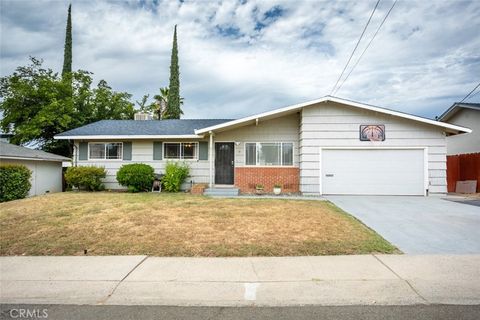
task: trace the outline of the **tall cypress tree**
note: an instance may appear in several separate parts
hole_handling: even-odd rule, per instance
[[[64,77],[72,72],[72,34],[71,13],[71,5],[70,3],[68,10],[68,15],[66,28],[66,32],[64,50],[64,59],[62,73],[62,77]]]
[[[177,26],[175,25],[174,31],[172,51],[171,55],[170,76],[168,97],[167,106],[164,119],[180,119],[180,117],[183,112],[181,109],[180,89],[179,74],[178,53],[177,40]]]

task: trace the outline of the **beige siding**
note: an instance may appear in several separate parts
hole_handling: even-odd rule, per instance
[[[18,164],[25,165],[32,173],[30,183],[31,181],[31,188],[29,192],[29,196],[41,195],[47,193],[62,192],[62,162],[46,161],[15,160],[11,159],[1,159],[0,164]]]
[[[144,163],[153,167],[156,173],[164,173],[165,167],[167,160],[153,160],[153,140],[132,140],[132,161],[106,160],[78,160],[77,162],[79,166],[100,166],[105,167],[107,171],[107,175],[104,181],[105,187],[108,189],[126,189],[119,185],[116,179],[116,173],[123,164],[136,163]],[[184,160],[190,167],[190,176],[183,185],[181,189],[189,189],[192,182],[195,183],[208,183],[209,171],[209,160]],[[172,140],[167,142],[195,142],[191,140]],[[75,159],[78,159],[77,155],[75,153]],[[78,141],[75,142],[78,148]],[[179,161],[177,160],[168,160],[171,161]]]
[[[219,133],[214,137],[214,141],[235,142],[235,166],[244,166],[244,152],[245,142],[294,142],[294,165],[298,167],[299,161],[298,145],[299,119],[299,114],[294,114],[288,116],[272,120],[261,122],[257,125],[251,125],[228,131]],[[132,161],[104,160],[105,161],[94,160],[78,161],[78,165],[87,165],[102,166],[107,169],[107,176],[104,180],[106,189],[125,189],[116,182],[116,173],[121,166],[126,163],[143,163],[148,164],[154,167],[156,173],[163,173],[167,160],[153,160],[153,140],[132,140]],[[182,187],[184,189],[188,189],[191,183],[209,183],[209,160],[198,160],[190,161],[186,161],[190,166],[190,176]],[[170,140],[162,142],[186,142],[192,140]],[[207,136],[205,141],[209,141]],[[76,155],[74,159],[79,159]],[[76,144],[78,148],[78,140]]]
[[[472,131],[471,133],[465,134],[456,135],[447,137],[447,154],[452,155],[470,153],[475,153],[480,152],[480,111],[471,109],[465,109],[461,108],[455,115],[450,118],[448,122],[454,124],[470,128]]]
[[[217,133],[215,136],[215,141],[232,142],[236,142],[235,147],[235,166],[245,166],[245,142],[292,142],[294,145],[294,166],[299,166],[299,114],[292,114],[280,118],[264,121],[260,121],[257,126],[255,124],[223,132]]]
[[[316,194],[320,192],[319,186],[320,180],[320,148],[325,147],[428,147],[428,162],[429,192],[434,193],[446,193],[446,146],[445,137],[441,128],[436,127],[392,116],[333,103],[323,103],[303,109],[300,124],[300,149],[301,191],[306,194]],[[359,128],[360,124],[384,124],[386,131],[386,141],[380,142],[364,142],[359,140]]]

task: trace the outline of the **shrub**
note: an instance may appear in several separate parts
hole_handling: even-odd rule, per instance
[[[105,178],[106,174],[106,170],[102,167],[88,166],[81,166],[77,167],[70,167],[66,170],[65,175],[65,180],[69,186],[73,186],[78,188],[82,190],[93,191],[99,191],[104,189],[103,183],[101,181],[102,178]]]
[[[30,179],[31,177],[31,172],[26,166],[22,165],[6,164],[8,165],[0,165],[0,202],[3,202],[12,200],[21,199],[25,198],[28,194],[31,187]]]
[[[170,192],[178,192],[182,184],[189,174],[189,166],[185,163],[172,162],[168,162],[165,169],[165,175],[162,180],[165,191]]]
[[[129,192],[149,191],[152,187],[153,182],[155,177],[154,173],[154,169],[149,165],[145,164],[126,164],[121,167],[117,173],[116,177],[118,182],[123,186],[127,187]]]

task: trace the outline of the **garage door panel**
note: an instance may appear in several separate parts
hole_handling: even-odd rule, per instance
[[[348,194],[371,195],[424,195],[424,151],[421,149],[397,149],[393,150],[379,149],[356,149],[328,150],[322,150],[322,190],[324,194]]]

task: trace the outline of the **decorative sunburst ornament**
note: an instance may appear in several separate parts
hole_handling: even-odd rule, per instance
[[[383,125],[361,125],[360,128],[360,141],[384,141],[385,139],[385,126]]]

